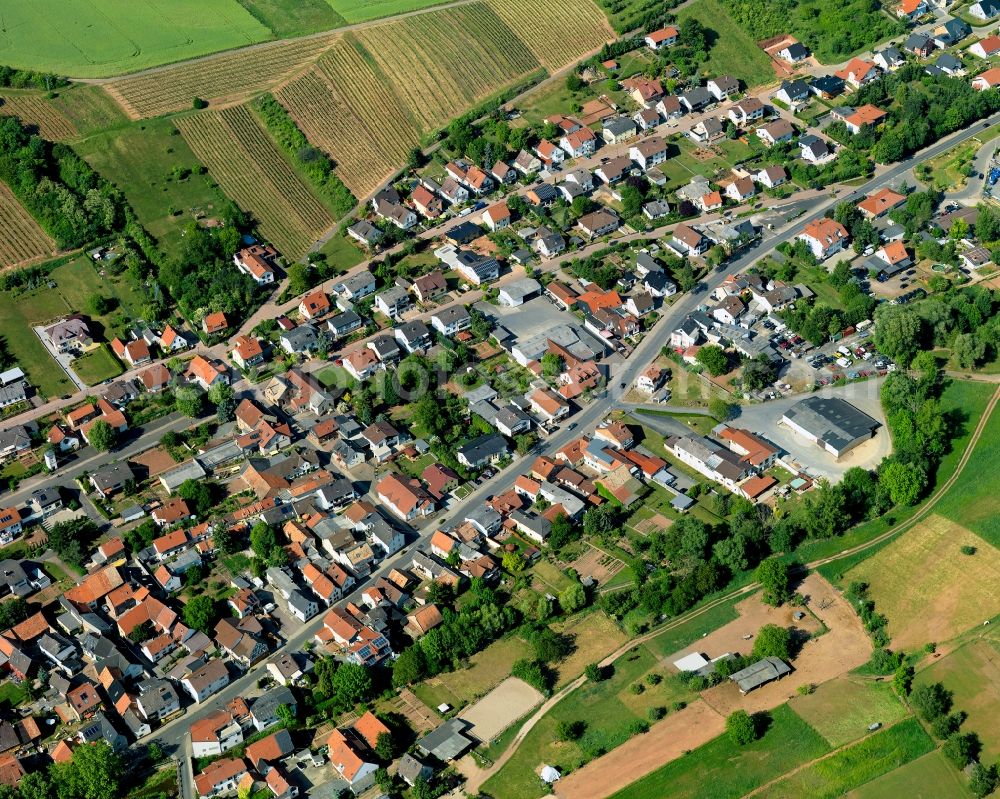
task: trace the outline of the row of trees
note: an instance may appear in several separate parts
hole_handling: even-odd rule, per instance
[[[285,152],[300,168],[324,197],[330,202],[335,218],[346,216],[358,202],[353,194],[334,172],[334,164],[326,154],[311,144],[284,107],[272,95],[264,94],[254,102],[253,107],[273,137]]]
[[[122,193],[101,177],[68,146],[52,143],[30,133],[16,117],[2,117],[0,121],[0,179],[7,184],[29,212],[63,249],[80,247],[122,230],[131,214]]]

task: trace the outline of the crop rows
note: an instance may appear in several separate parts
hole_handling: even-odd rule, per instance
[[[484,4],[477,3],[422,15],[395,20],[387,24],[358,31],[358,37],[396,93],[427,130],[441,126],[450,119],[468,110],[469,106],[508,85],[521,76],[537,68],[539,63],[523,41]]]
[[[6,184],[0,182],[0,269],[8,269],[53,253],[55,249],[53,242],[45,233],[16,198]]]
[[[210,112],[177,119],[177,124],[191,148],[228,195],[242,208],[250,212],[259,220],[263,235],[272,242],[288,257],[297,258],[305,254],[319,235],[333,224],[332,216],[307,187],[285,159],[251,112],[245,106],[237,106],[218,112]]]
[[[154,70],[113,81],[104,86],[132,118],[153,117],[190,108],[195,97],[207,99],[239,99],[274,86],[317,58],[339,38],[339,33],[325,36],[298,39],[257,47],[249,51],[238,51],[177,66]]]
[[[4,95],[0,104],[0,115],[19,117],[23,124],[36,126],[43,138],[53,141],[64,141],[74,138],[78,132],[72,121],[49,101],[38,95]]]
[[[615,35],[604,14],[592,0],[563,0],[557,3],[550,0],[485,0],[496,13],[531,49],[543,66],[550,70],[555,70],[577,60],[584,54],[599,47]]]
[[[361,198],[370,192],[401,163],[418,140],[418,130],[386,85],[379,81],[349,39],[345,39],[325,54],[313,68],[275,93],[276,98],[286,107],[311,143],[327,151],[338,166],[337,175]]]

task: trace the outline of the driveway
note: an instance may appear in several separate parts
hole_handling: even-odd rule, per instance
[[[850,468],[857,466],[872,468],[891,451],[891,442],[885,424],[885,417],[879,398],[882,378],[831,388],[826,388],[813,394],[795,395],[760,404],[745,406],[733,425],[758,433],[786,452],[790,459],[800,464],[801,471],[813,476],[837,480]],[[883,424],[873,439],[857,447],[839,460],[779,422],[783,413],[794,404],[809,396],[837,397],[846,401]]]

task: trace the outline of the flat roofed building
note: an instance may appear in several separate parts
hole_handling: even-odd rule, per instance
[[[880,422],[840,398],[809,397],[795,404],[784,413],[781,420],[796,432],[814,442],[838,458],[873,436],[877,428],[881,426]]]

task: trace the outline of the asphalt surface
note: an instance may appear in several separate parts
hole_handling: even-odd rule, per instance
[[[487,496],[500,494],[512,487],[516,478],[540,454],[552,455],[575,438],[592,429],[613,409],[630,406],[620,400],[641,372],[668,341],[670,333],[684,317],[706,301],[711,293],[729,276],[745,269],[781,243],[791,240],[807,222],[821,217],[838,203],[848,200],[857,202],[865,195],[910,177],[914,164],[933,157],[974,136],[983,128],[1000,122],[999,113],[983,122],[955,133],[907,160],[882,170],[868,182],[852,190],[841,189],[826,201],[816,203],[811,211],[767,232],[762,242],[739,257],[710,273],[694,290],[682,296],[666,309],[653,331],[636,347],[630,358],[612,371],[606,398],[598,398],[571,417],[567,423],[543,440],[533,453],[516,459],[504,470],[476,488],[470,495],[417,532],[417,538],[399,553],[386,559],[372,575],[374,579],[407,562],[411,550],[422,545],[444,521],[462,518],[466,512],[483,503]],[[159,729],[151,736],[172,752],[176,752],[191,724],[239,696],[247,696],[264,670],[261,664],[235,680],[215,696]],[[281,647],[269,656],[300,650],[322,626],[323,612],[306,624]],[[366,582],[337,604],[341,606],[358,600]],[[782,216],[795,215],[787,213],[783,206]],[[116,452],[110,458],[121,457]]]

